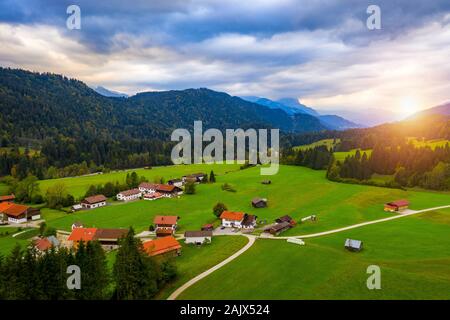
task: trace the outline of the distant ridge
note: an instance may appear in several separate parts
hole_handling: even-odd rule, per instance
[[[421,111],[416,113],[411,116],[410,116],[406,119],[411,119],[416,118],[421,116],[432,115],[439,115],[450,116],[450,101],[443,104],[427,109]]]
[[[107,89],[106,88],[101,86],[98,86],[94,88],[95,91],[100,94],[107,97],[128,97],[128,95],[127,94],[114,91]]]

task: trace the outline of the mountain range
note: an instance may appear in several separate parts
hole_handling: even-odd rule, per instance
[[[361,124],[357,124],[342,117],[337,115],[322,115],[317,111],[303,104],[299,103],[298,99],[292,98],[283,98],[275,101],[265,98],[253,96],[243,96],[242,98],[245,100],[268,107],[272,109],[279,109],[285,112],[290,115],[302,114],[306,114],[314,117],[318,119],[320,123],[329,129],[334,130],[343,130],[353,128],[365,127]]]

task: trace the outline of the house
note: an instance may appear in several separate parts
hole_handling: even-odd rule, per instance
[[[159,192],[162,196],[166,197],[170,197],[177,196],[183,193],[182,189],[174,185],[157,184],[153,184],[145,182],[144,182],[139,185],[139,189],[142,193],[149,194]]]
[[[400,199],[402,200],[397,200],[392,202],[386,203],[384,206],[384,211],[392,212],[396,212],[408,209],[409,205],[409,201],[404,199]]]
[[[75,204],[71,207],[71,211],[74,212],[79,211],[83,209],[83,206],[80,204]]]
[[[172,236],[166,236],[168,237],[159,238],[145,242],[143,245],[144,249],[148,255],[153,256],[161,255],[168,256],[179,256],[181,253],[181,246],[179,242]]]
[[[83,226],[82,222],[78,221],[76,222],[74,222],[71,227],[71,230],[74,230],[76,228],[83,228]]]
[[[286,216],[283,216],[279,218],[275,219],[275,222],[280,223],[285,222],[292,223],[290,222],[294,220],[288,215],[284,215]]]
[[[201,230],[204,231],[213,231],[214,227],[213,224],[206,224],[202,226]]]
[[[95,240],[99,241],[100,243],[103,247],[107,246],[109,250],[110,249],[113,249],[118,247],[118,243],[120,239],[124,238],[127,234],[128,233],[128,229],[119,228],[115,229],[110,229],[100,228],[102,229],[97,229],[97,231],[95,235]]]
[[[143,199],[146,200],[150,200],[150,201],[162,198],[163,196],[162,194],[158,192],[153,192],[155,193],[150,193],[144,194]]]
[[[107,198],[103,195],[93,195],[95,196],[86,197],[81,203],[82,207],[86,209],[92,209],[104,206],[106,206],[106,202]]]
[[[227,227],[235,227],[239,228],[243,227],[241,225],[245,215],[245,213],[241,212],[223,211],[221,215],[220,214],[220,219],[222,219],[222,226]]]
[[[156,236],[159,237],[171,236],[175,233],[177,226],[177,222],[179,218],[178,216],[161,216],[157,215],[159,216],[155,216],[153,223],[154,223],[155,227]]]
[[[86,242],[95,240],[95,234],[98,230],[95,228],[76,228],[74,229],[73,229],[70,235],[67,240],[72,242],[72,246],[76,248],[77,248],[79,244],[81,241]]]
[[[270,228],[265,229],[265,232],[267,232],[273,235],[279,235],[280,233],[292,228],[292,226],[290,222],[284,221],[285,222],[278,223],[269,227]]]
[[[242,228],[247,229],[252,229],[256,227],[256,220],[258,218],[254,215],[246,214],[245,213],[244,218],[241,224]]]
[[[146,194],[147,193],[151,193],[156,192],[156,184],[146,182],[142,182],[138,187],[141,192]]]
[[[267,185],[271,184],[271,180],[264,180],[260,183]]]
[[[181,188],[174,186],[176,185],[171,185],[157,184],[156,187],[156,192],[158,192],[164,196],[165,197],[172,197],[177,196],[182,194],[183,192]]]
[[[182,181],[185,182],[190,181],[198,183],[202,182],[206,179],[207,175],[204,173],[195,173],[187,176],[183,176],[182,179]]]
[[[74,228],[71,233],[67,240],[72,242],[73,247],[77,248],[80,242],[99,241],[101,245],[105,248],[112,249],[117,247],[119,240],[123,237],[128,233],[128,229],[114,229],[92,228]]]
[[[0,212],[3,216],[7,218],[8,222],[17,224],[20,223],[25,223],[29,220],[40,220],[40,209],[34,208],[27,206],[19,204],[8,202],[2,202],[0,205]]]
[[[211,242],[212,235],[212,231],[186,231],[184,235],[185,237],[185,242],[186,244],[191,243],[198,244],[202,244],[206,242]]]
[[[13,194],[9,195],[4,195],[0,196],[0,203],[3,202],[11,202],[15,200],[15,195]]]
[[[126,190],[121,192],[116,195],[117,200],[122,201],[129,201],[138,199],[142,197],[142,193],[139,188],[134,188],[136,189]]]
[[[184,185],[182,184],[184,184],[182,179],[172,179],[168,181],[168,182],[169,185],[173,185],[180,188]]]
[[[348,239],[346,239],[345,244],[345,248],[350,251],[357,252],[361,251],[363,246],[363,245],[362,241],[358,240]]]
[[[50,237],[39,238],[33,241],[33,245],[36,250],[40,253],[43,253],[48,250],[52,248],[52,247],[56,249],[59,248],[60,244],[59,240],[54,236],[48,236]]]
[[[255,208],[262,208],[267,207],[267,199],[263,198],[254,198],[252,201],[252,206]]]

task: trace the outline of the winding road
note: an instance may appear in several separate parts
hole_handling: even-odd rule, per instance
[[[373,224],[389,221],[413,215],[436,210],[450,208],[450,204],[445,206],[442,206],[424,209],[422,210],[412,211],[405,213],[380,219],[361,223],[345,227],[322,232],[318,233],[286,237],[265,237],[241,234],[249,239],[249,242],[241,249],[229,257],[218,264],[198,275],[187,282],[173,292],[166,300],[175,300],[181,293],[194,284],[238,257],[252,246],[257,238],[277,240],[286,240],[290,238],[298,238],[296,239],[310,238],[322,236],[340,232]],[[231,235],[241,235],[236,233]]]

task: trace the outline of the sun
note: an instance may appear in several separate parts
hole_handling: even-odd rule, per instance
[[[418,111],[419,109],[419,104],[418,100],[411,96],[404,96],[406,97],[402,97],[400,101],[400,111],[404,114],[408,114],[406,115],[412,114]]]

